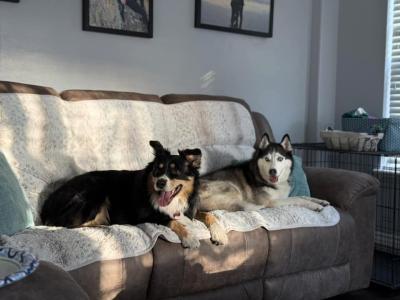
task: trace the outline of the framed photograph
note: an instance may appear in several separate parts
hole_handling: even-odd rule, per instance
[[[199,28],[203,28],[236,33],[265,37],[272,37],[274,0],[196,0],[195,13],[195,27]]]
[[[21,1],[19,0],[0,0],[0,1],[11,2],[18,3]]]
[[[92,31],[115,34],[127,35],[151,38],[153,37],[153,0],[83,0],[83,30]]]

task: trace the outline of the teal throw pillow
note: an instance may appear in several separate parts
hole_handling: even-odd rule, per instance
[[[306,176],[303,169],[302,164],[302,160],[301,158],[297,156],[293,156],[293,168],[291,176],[289,180],[290,182],[291,187],[291,191],[289,195],[290,197],[303,196],[310,196],[310,191]]]
[[[18,181],[7,160],[3,153],[0,152],[0,234],[11,235],[26,228],[34,225],[33,216],[23,191],[20,186]]]

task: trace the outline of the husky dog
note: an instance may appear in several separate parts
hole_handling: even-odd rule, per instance
[[[229,211],[248,210],[256,210],[268,207],[275,207],[292,205],[305,207],[315,211],[321,211],[323,207],[329,205],[329,202],[317,199],[292,199],[288,198],[290,191],[289,179],[291,174],[293,165],[292,146],[288,134],[284,135],[280,143],[275,143],[271,142],[268,135],[264,134],[251,160],[242,164],[226,168],[206,176],[200,179],[200,185],[199,194],[200,200],[199,211],[206,212],[214,210],[225,210]],[[218,244],[225,244],[228,240],[225,232],[214,218],[211,222],[202,220],[210,230],[212,241]]]

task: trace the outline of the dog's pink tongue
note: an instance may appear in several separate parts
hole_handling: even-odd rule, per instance
[[[278,181],[278,177],[276,176],[270,176],[270,180],[272,183],[276,183]]]
[[[162,191],[160,196],[158,200],[158,202],[161,207],[165,207],[165,206],[169,205],[172,200],[172,197],[173,191]]]

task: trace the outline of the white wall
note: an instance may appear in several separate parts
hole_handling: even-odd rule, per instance
[[[81,0],[23,0],[18,4],[0,2],[0,80],[18,81],[55,87],[59,90],[72,88],[126,90],[162,94],[172,92],[197,92],[230,95],[246,99],[254,110],[264,113],[270,121],[278,138],[285,132],[290,132],[294,141],[303,141],[305,134],[308,96],[311,25],[311,0],[275,0],[274,37],[270,39],[224,33],[194,28],[194,0],[154,0],[154,39],[146,39],[81,31]]]
[[[387,6],[387,0],[341,0],[339,12],[338,55],[336,96],[337,94],[336,107],[336,127],[340,128],[340,121],[341,115],[345,112],[360,106],[365,108],[371,114],[377,116],[382,116],[384,88],[385,50]]]

